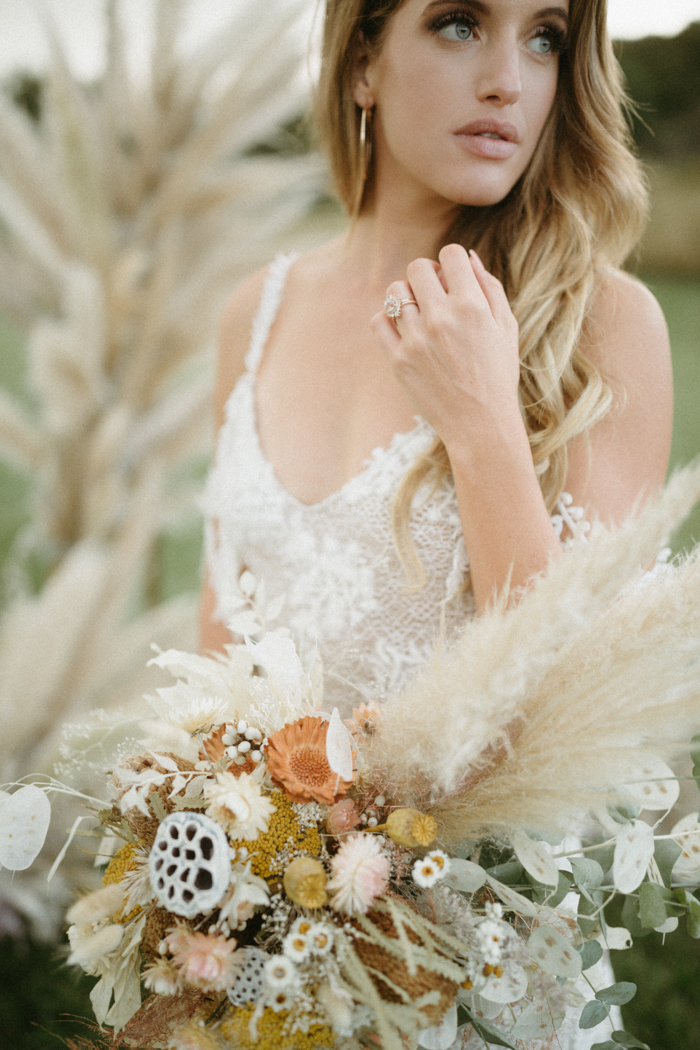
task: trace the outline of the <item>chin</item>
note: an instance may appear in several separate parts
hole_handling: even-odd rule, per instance
[[[471,172],[466,176],[463,171],[456,177],[448,182],[441,180],[441,185],[435,189],[447,200],[461,206],[488,207],[501,202],[510,192],[522,174],[495,170],[491,172],[483,171],[477,173]]]

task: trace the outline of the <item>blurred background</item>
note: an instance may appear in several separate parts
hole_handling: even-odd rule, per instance
[[[213,447],[209,411],[217,312],[231,285],[283,248],[303,249],[335,233],[343,221],[303,120],[315,68],[316,0],[45,0],[0,0],[0,782],[39,770],[72,777],[64,724],[83,721],[83,751],[95,746],[95,709],[107,726],[111,711],[129,706],[158,681],[145,667],[150,643],[194,649],[202,538],[196,500]],[[609,23],[635,108],[630,120],[651,188],[651,216],[646,236],[627,267],[651,287],[664,309],[670,329],[677,394],[672,467],[700,454],[700,0],[609,0]],[[15,1050],[45,1050],[88,1034],[78,1019],[90,1017],[89,980],[63,967],[61,912],[75,889],[95,881],[86,838],[47,887],[46,875],[73,819],[69,809],[55,821],[43,868],[29,874],[0,872],[0,1045]],[[665,938],[653,932],[613,958],[618,979],[636,982],[640,991],[625,1011],[626,1024],[654,1050],[700,1050],[697,997],[700,980],[700,945],[680,929]],[[700,534],[700,511],[677,536],[676,551],[687,548]],[[685,806],[700,808],[697,794]]]

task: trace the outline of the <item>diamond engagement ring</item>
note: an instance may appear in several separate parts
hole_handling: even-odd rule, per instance
[[[395,320],[401,317],[402,307],[408,304],[418,305],[417,301],[413,298],[405,299],[401,299],[395,295],[391,294],[386,297],[384,304],[384,311],[387,317]]]

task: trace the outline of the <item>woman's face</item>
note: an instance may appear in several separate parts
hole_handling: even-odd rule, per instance
[[[366,60],[356,82],[355,98],[359,105],[376,104],[373,127],[377,190],[399,190],[401,183],[461,205],[491,205],[504,198],[525,170],[533,154],[556,94],[560,51],[566,45],[568,0],[507,0],[406,0],[389,21],[381,49]]]

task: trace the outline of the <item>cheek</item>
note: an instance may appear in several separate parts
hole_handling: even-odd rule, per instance
[[[523,85],[523,105],[527,122],[528,134],[532,139],[532,146],[533,152],[541,134],[555,100],[558,82],[558,67],[553,65],[553,69],[545,70],[533,70],[529,77],[529,84],[526,79]]]
[[[429,58],[419,47],[410,52],[405,51],[394,60],[388,55],[382,78],[379,109],[384,137],[391,154],[411,167],[423,157],[434,156],[436,147],[451,119],[450,99],[458,104],[464,89],[450,73],[450,68]]]

